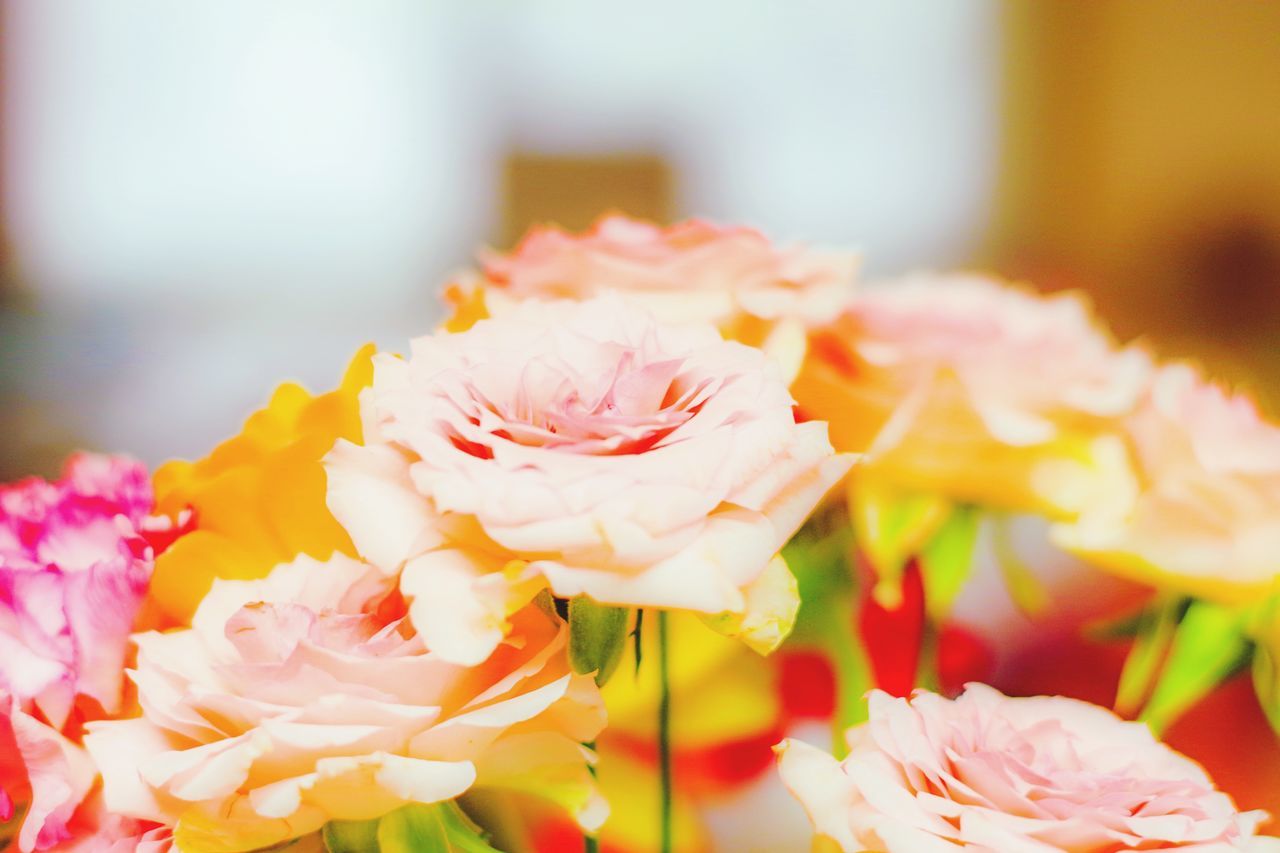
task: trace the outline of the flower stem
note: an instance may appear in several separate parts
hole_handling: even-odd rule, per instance
[[[584,832],[583,839],[583,847],[584,853],[599,853],[599,838],[597,834]],[[583,745],[594,752],[596,749],[596,742],[593,740]],[[591,765],[588,770],[593,778],[597,775],[595,765]]]
[[[672,769],[670,739],[670,689],[668,668],[669,664],[667,611],[658,611],[657,616],[659,676],[658,737],[660,789],[660,832],[662,853],[670,853],[673,849],[672,804]]]

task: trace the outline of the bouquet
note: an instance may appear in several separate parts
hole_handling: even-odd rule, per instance
[[[613,215],[582,234],[538,227],[508,254],[490,252],[442,289],[446,320],[398,353],[361,349],[334,390],[317,395],[287,383],[208,457],[147,470],[126,456],[74,455],[58,481],[26,480],[0,490],[0,847],[22,851],[696,851],[705,850],[972,851],[1275,850],[1262,809],[1241,807],[1196,760],[1161,742],[1170,727],[1228,692],[1280,729],[1280,428],[1190,363],[1160,363],[1144,347],[1114,342],[1077,294],[1046,295],[984,277],[937,274],[859,286],[856,254],[774,244],[755,230],[691,221],[664,228]],[[1114,675],[1073,682],[1063,661],[1088,660],[1088,639],[1119,652]],[[1002,596],[1045,642],[1014,642],[984,607]],[[1264,762],[1276,749],[1271,733],[1237,730],[1236,750]],[[1030,648],[1036,691],[1020,688],[1013,662]],[[1046,568],[1067,560],[1084,584],[1056,582]]]

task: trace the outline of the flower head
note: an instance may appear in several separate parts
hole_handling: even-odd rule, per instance
[[[817,833],[833,840],[841,850],[910,853],[964,849],[991,851],[1061,851],[1087,853],[1163,849],[1225,851],[1246,848],[1263,813],[1241,813],[1195,763],[1156,741],[1144,724],[1124,721],[1105,709],[1063,697],[1010,698],[982,685],[971,685],[956,701],[920,691],[909,701],[874,692],[870,698],[870,721],[849,731],[850,755],[842,762],[803,742],[787,741],[778,747],[782,778],[808,812]]]
[[[0,687],[30,711],[32,703],[57,730],[62,728],[80,696],[90,698],[108,713],[118,709],[128,636],[152,570],[151,550],[144,540],[152,499],[146,471],[140,464],[127,459],[83,454],[71,458],[60,481],[50,482],[34,478],[0,489]]]
[[[604,804],[596,797],[580,742],[592,740],[603,726],[603,708],[592,678],[569,672],[565,626],[533,604],[513,616],[507,642],[477,667],[453,665],[427,650],[414,623],[407,618],[393,578],[350,558],[335,556],[323,564],[303,556],[256,581],[217,581],[196,612],[191,630],[138,635],[137,681],[142,718],[92,724],[85,743],[104,774],[104,797],[111,813],[173,825],[177,845],[209,851],[242,851],[269,846],[316,831],[327,821],[377,818],[407,804],[449,801],[478,784],[512,788],[561,800],[571,806],[584,826],[595,827],[605,816]]]
[[[1177,363],[1160,369],[1141,405],[1124,423],[1136,461],[1140,487],[1133,501],[1118,506],[1100,505],[1083,514],[1076,522],[1055,528],[1056,541],[1101,566],[1136,579],[1224,602],[1246,602],[1274,588],[1280,576],[1280,427],[1265,421],[1250,398],[1233,394],[1203,379],[1193,367]]]
[[[729,337],[767,348],[785,360],[802,355],[804,328],[832,319],[841,309],[852,288],[860,261],[855,254],[813,250],[801,246],[776,247],[760,232],[744,227],[722,227],[702,220],[689,220],[665,228],[617,214],[602,217],[593,227],[578,236],[550,226],[531,230],[510,255],[486,254],[480,273],[453,286],[445,294],[454,307],[451,329],[465,328],[479,316],[504,314],[525,298],[585,300],[607,292],[618,292],[638,302],[666,323],[696,322],[713,324]]]
[[[365,347],[354,357],[338,389],[316,396],[292,382],[280,385],[267,406],[249,417],[241,433],[218,446],[205,458],[195,462],[171,461],[155,471],[156,508],[176,520],[190,515],[185,525],[191,528],[158,557],[148,603],[158,625],[186,625],[215,578],[246,579],[263,577],[276,565],[304,554],[323,560],[335,553],[354,554],[350,540],[325,507],[325,475],[319,461],[338,438],[360,439],[358,392],[369,383],[371,347]]]
[[[377,356],[373,384],[361,403],[366,422],[364,447],[341,441],[327,459],[330,507],[366,559],[390,572],[404,568],[402,590],[410,598],[415,622],[433,627],[427,645],[458,660],[481,661],[501,638],[503,615],[546,584],[562,598],[585,594],[602,603],[742,614],[751,599],[773,607],[772,591],[785,598],[785,567],[767,573],[772,559],[824,493],[848,468],[852,459],[833,456],[823,423],[796,424],[787,389],[761,351],[721,339],[711,326],[662,326],[642,310],[615,297],[580,302],[530,303],[462,332],[416,339],[409,360]],[[467,595],[438,596],[441,588],[470,591]],[[747,588],[766,580],[767,592]]]
[[[17,804],[24,804],[25,810],[17,836],[17,849],[25,853],[35,850],[46,850],[73,837],[69,826],[77,808],[89,792],[96,778],[96,770],[85,751],[44,722],[23,710],[16,698],[0,693],[0,824],[13,818]]]
[[[1126,489],[1129,476],[1115,438],[1108,433],[1114,419],[1134,407],[1149,377],[1149,358],[1137,348],[1117,349],[1096,324],[1083,301],[1073,294],[1043,297],[976,276],[918,277],[861,293],[838,320],[813,334],[809,356],[792,389],[803,411],[831,422],[832,439],[838,449],[869,452],[861,474],[892,487],[1008,509],[1070,514],[1103,494]]]

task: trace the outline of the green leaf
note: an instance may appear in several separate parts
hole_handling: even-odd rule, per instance
[[[1163,671],[1140,718],[1148,723],[1154,732],[1160,734],[1182,714],[1236,670],[1244,660],[1250,645],[1245,636],[1242,614],[1236,609],[1204,601],[1196,601],[1188,609],[1177,629]]]
[[[417,804],[403,807],[384,816],[378,824],[377,840],[381,853],[500,853],[490,846],[481,831],[462,811],[454,801],[429,805]]]
[[[635,666],[635,675],[638,677],[643,656],[643,635],[642,631],[643,625],[644,613],[643,609],[638,608],[636,611],[636,617],[634,626],[631,632],[631,636],[633,639],[633,646]]]
[[[1261,707],[1276,734],[1280,736],[1280,663],[1270,651],[1261,645],[1255,649],[1252,671],[1254,687]]]
[[[332,821],[325,825],[322,831],[322,837],[326,852],[331,853],[379,853],[379,848],[377,835],[379,822],[377,819],[361,821]]]
[[[1138,619],[1131,648],[1126,658],[1117,690],[1114,708],[1121,715],[1131,717],[1140,710],[1149,695],[1161,666],[1165,661],[1174,639],[1184,602],[1176,598],[1156,602],[1144,610]]]
[[[926,595],[926,605],[932,620],[940,623],[949,613],[951,606],[971,571],[978,529],[979,515],[975,507],[957,506],[920,552],[919,559]]]
[[[1016,606],[1025,614],[1035,615],[1044,611],[1048,605],[1048,596],[1043,585],[1032,569],[1018,555],[1012,539],[1011,523],[1007,516],[992,516],[992,542],[998,565],[1011,598]]]
[[[891,609],[900,605],[902,571],[908,559],[919,552],[942,526],[951,510],[949,502],[936,496],[907,494],[862,483],[852,491],[850,509],[859,547],[870,561],[879,580],[873,593],[881,605]]]
[[[723,635],[740,640],[751,649],[762,655],[769,655],[785,640],[794,627],[800,603],[797,581],[782,555],[776,555],[756,580],[749,585],[744,592],[746,605],[742,613],[728,612],[703,616],[702,621],[713,630]]]
[[[621,660],[625,644],[630,613],[629,609],[602,605],[585,596],[580,595],[570,600],[568,610],[569,632],[569,658],[573,670],[580,674],[594,673],[597,685],[604,685],[612,674]]]

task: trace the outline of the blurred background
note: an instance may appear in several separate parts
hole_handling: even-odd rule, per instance
[[[535,221],[584,226],[607,208],[662,220],[698,215],[759,226],[776,238],[861,246],[873,277],[925,267],[982,267],[1050,289],[1086,288],[1122,338],[1144,333],[1166,355],[1194,354],[1272,399],[1280,353],[1280,4],[1241,0],[1042,0],[1036,3],[805,0],[784,4],[652,1],[644,4],[279,0],[77,2],[3,3],[3,280],[0,284],[0,476],[52,472],[71,446],[130,451],[149,462],[206,452],[287,376],[324,389],[365,339],[396,349],[438,317],[434,290],[482,244],[505,247]]]
[[[1083,288],[1122,339],[1144,336],[1165,356],[1197,356],[1218,375],[1250,387],[1275,412],[1280,390],[1280,4],[1247,0],[953,0],[794,0],[784,3],[546,0],[525,5],[488,0],[224,0],[175,4],[167,0],[0,0],[0,435],[0,480],[54,472],[73,447],[129,452],[150,463],[205,454],[287,377],[326,390],[363,341],[398,350],[440,318],[436,290],[483,245],[507,247],[531,224],[552,220],[578,229],[611,208],[665,222],[693,215],[758,226],[776,239],[861,247],[871,278],[922,268],[982,268],[1047,289]],[[963,607],[988,631],[1024,637],[1030,665],[1005,664],[1002,686],[1012,692],[1066,692],[1109,704],[1123,649],[1074,647],[1022,620],[992,585],[974,584]],[[1280,808],[1273,779],[1280,757],[1244,681],[1237,681],[1173,735],[1246,804]],[[715,816],[726,839],[760,825],[740,818],[761,804],[753,792]],[[1243,731],[1260,747],[1252,761],[1237,761]],[[804,822],[795,808],[779,833]]]

